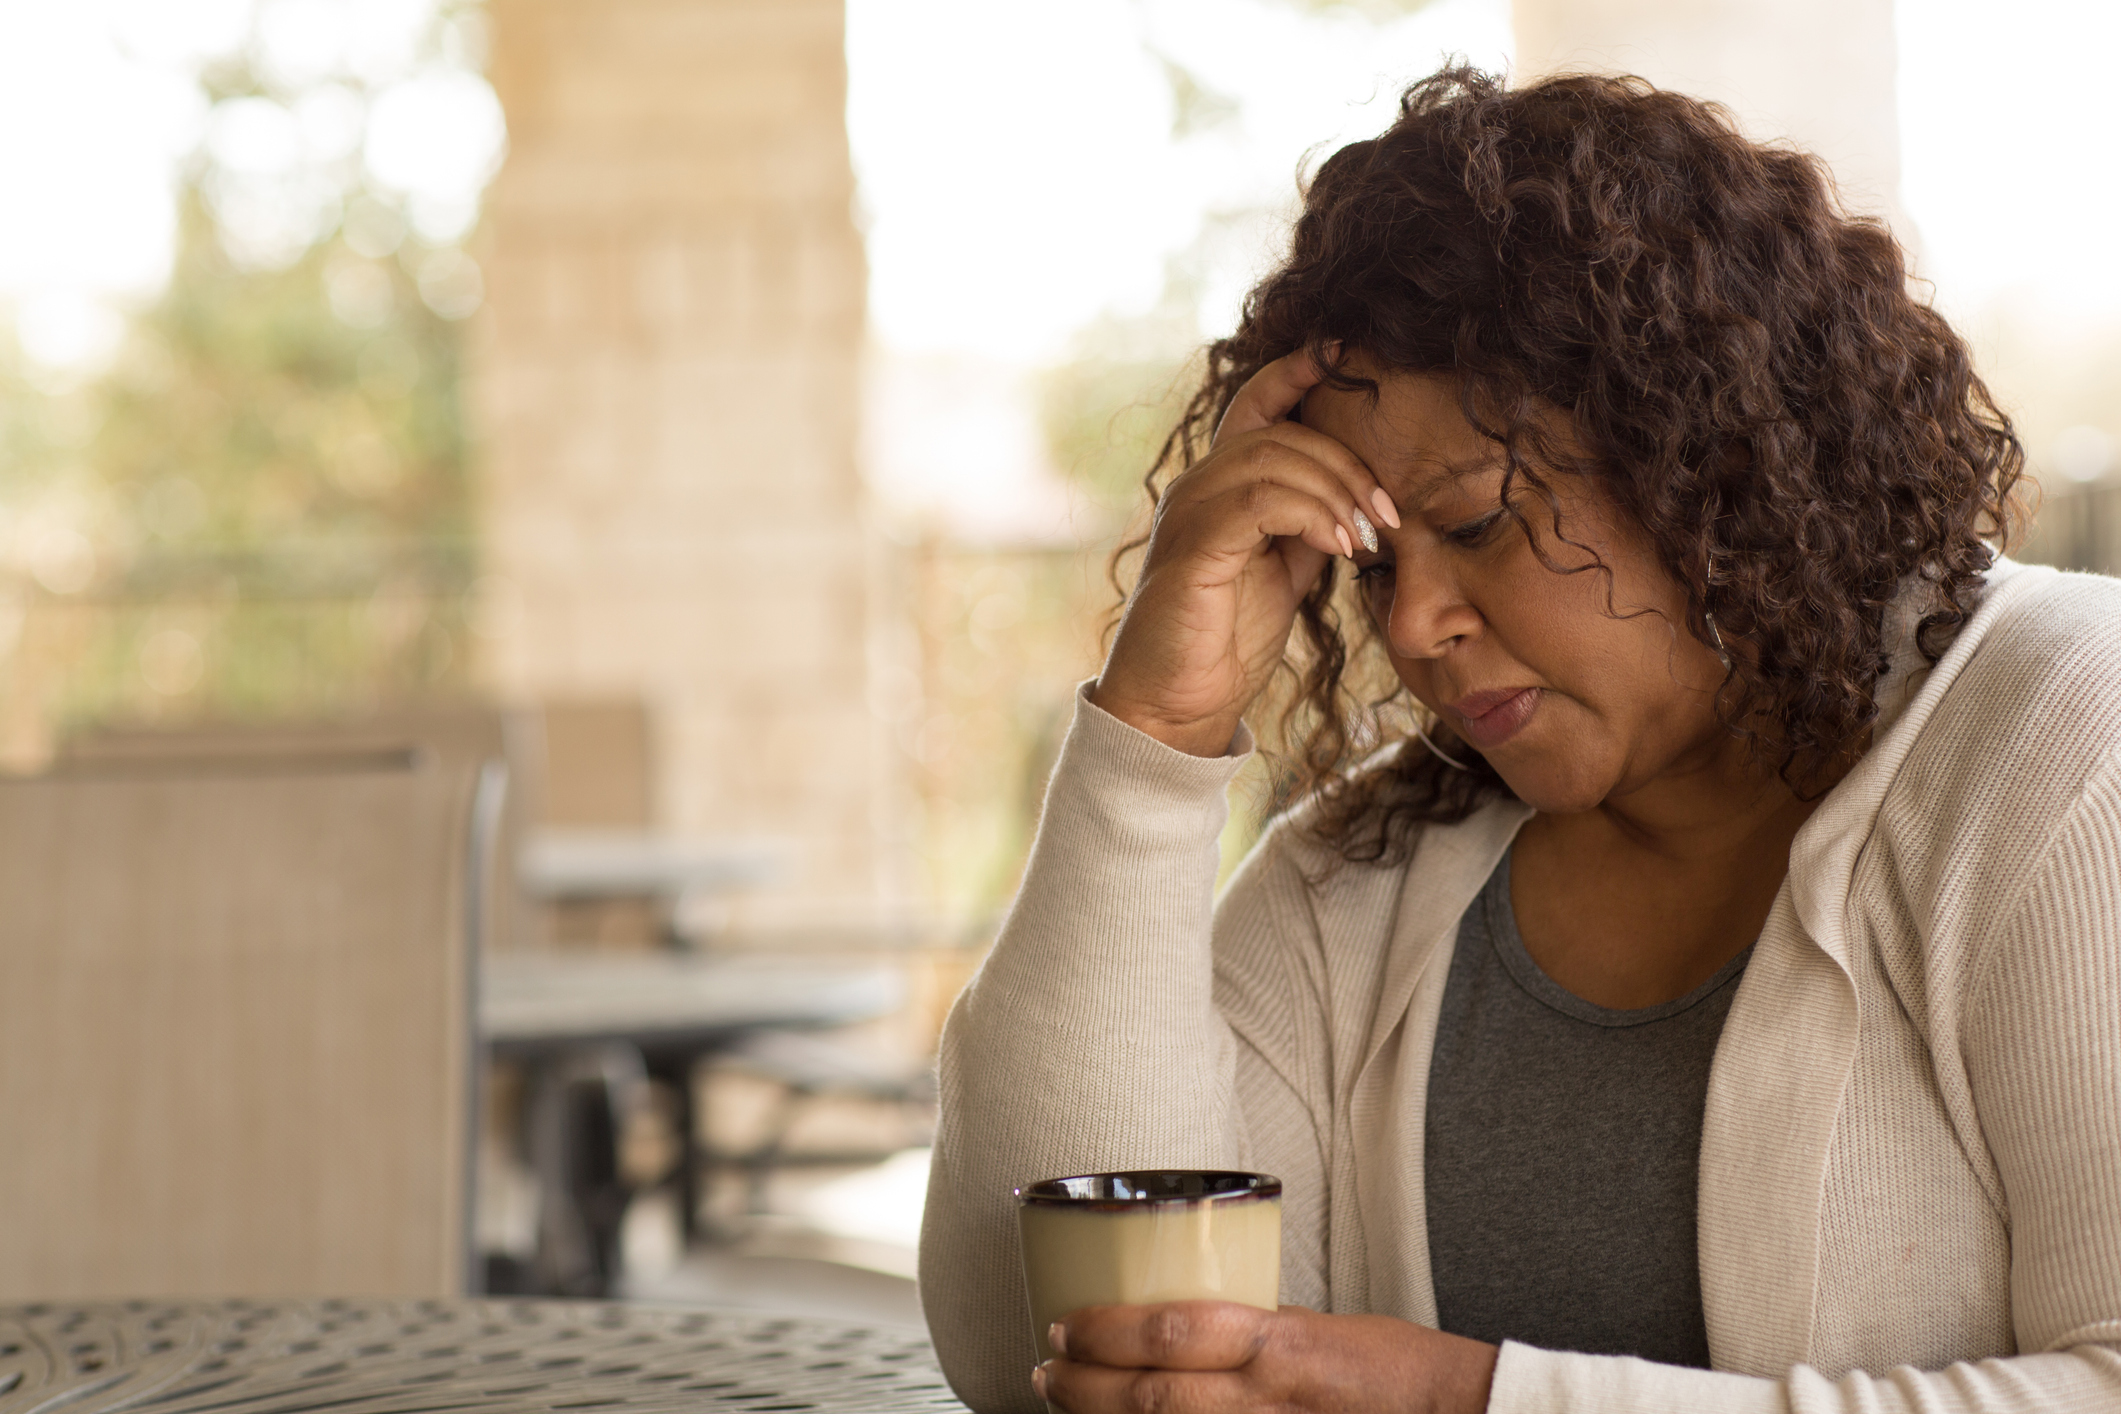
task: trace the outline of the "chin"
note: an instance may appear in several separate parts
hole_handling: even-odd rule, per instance
[[[1601,805],[1613,789],[1614,781],[1604,772],[1585,769],[1587,763],[1579,761],[1562,762],[1533,760],[1508,762],[1489,757],[1491,763],[1518,799],[1542,814],[1573,814],[1589,811]]]

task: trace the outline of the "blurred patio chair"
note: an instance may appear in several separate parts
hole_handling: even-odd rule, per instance
[[[671,919],[668,899],[651,889],[570,892],[541,887],[535,869],[537,844],[545,836],[647,839],[655,824],[655,739],[650,711],[638,697],[551,699],[525,713],[523,792],[526,814],[537,836],[522,863],[541,939],[559,946],[628,951],[651,950],[670,942]]]
[[[476,1103],[472,1010],[476,938],[490,926],[484,898],[507,780],[500,763],[398,744],[271,751],[211,750],[195,740],[187,750],[74,753],[50,776],[0,782],[0,1173],[0,1300],[196,1295],[445,1295],[466,1289],[470,1262],[471,1139]]]
[[[534,732],[528,744],[537,755],[535,779],[526,786],[526,806],[542,826],[644,830],[654,825],[655,737],[648,707],[638,698],[616,697],[605,699],[560,699],[544,702],[528,714]]]
[[[655,824],[655,734],[648,706],[636,698],[552,700],[524,713],[521,781],[526,819],[533,822],[518,858],[518,882],[539,921],[540,937],[562,948],[638,953],[710,946],[725,927],[729,895],[784,876],[795,851],[789,841],[758,837],[716,838],[676,833]]]
[[[477,771],[490,762],[504,762],[508,773],[493,845],[498,868],[482,898],[486,912],[479,944],[482,952],[538,944],[536,909],[517,884],[514,864],[528,829],[541,728],[532,715],[474,701],[397,708],[351,716],[254,722],[205,720],[171,725],[97,725],[61,741],[53,769],[58,774],[105,772],[124,762],[212,761],[235,757],[260,761],[410,750],[433,755],[444,771]]]

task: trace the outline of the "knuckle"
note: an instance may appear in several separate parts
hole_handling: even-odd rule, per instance
[[[1129,1414],[1183,1414],[1182,1403],[1177,1380],[1166,1372],[1150,1371],[1136,1376],[1129,1384],[1125,1404]]]
[[[1254,1359],[1276,1340],[1280,1321],[1276,1314],[1248,1306],[1229,1304],[1219,1308],[1228,1344],[1233,1348],[1242,1349],[1247,1360]]]
[[[1255,480],[1247,483],[1239,491],[1239,506],[1246,514],[1255,514],[1266,510],[1274,498],[1274,489],[1271,483],[1263,480]]]
[[[1151,1357],[1158,1360],[1169,1360],[1185,1348],[1192,1334],[1193,1325],[1190,1314],[1183,1307],[1171,1306],[1159,1310],[1148,1322],[1145,1332],[1147,1350]]]
[[[1258,1324],[1251,1336],[1249,1362],[1263,1359],[1275,1361],[1304,1356],[1311,1344],[1308,1324],[1275,1312]]]

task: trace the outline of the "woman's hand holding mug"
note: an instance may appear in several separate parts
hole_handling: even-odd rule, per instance
[[[1368,468],[1344,444],[1289,419],[1307,391],[1325,376],[1308,351],[1299,351],[1267,365],[1240,389],[1221,422],[1208,455],[1173,481],[1160,500],[1142,571],[1092,699],[1101,708],[1173,748],[1203,757],[1227,752],[1241,718],[1280,660],[1298,607],[1334,553],[1353,556],[1356,544],[1375,546],[1372,518],[1396,529],[1399,514]]]
[[[1487,1404],[1498,1348],[1390,1317],[1323,1314],[1290,1305],[1273,1312],[1228,1302],[1182,1302],[1160,1305],[1095,1307],[1073,1313],[1057,1327],[1052,1343],[1062,1354],[1040,1366],[1033,1378],[1038,1393],[1063,1414],[1289,1414],[1293,1411],[1346,1414],[1480,1414]]]

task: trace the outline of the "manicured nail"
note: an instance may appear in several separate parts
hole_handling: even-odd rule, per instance
[[[1352,559],[1354,555],[1353,545],[1344,527],[1336,525],[1335,532],[1338,542],[1345,557]]]
[[[1361,510],[1355,509],[1350,514],[1358,536],[1365,550],[1373,554],[1377,553],[1380,544],[1375,528]]]
[[[1389,528],[1398,529],[1401,525],[1401,520],[1395,505],[1383,488],[1379,487],[1372,490],[1370,499],[1380,518]]]
[[[1066,1331],[1064,1323],[1056,1322],[1049,1326],[1048,1334],[1048,1343],[1057,1354],[1063,1355],[1067,1354]]]
[[[1041,1398],[1045,1397],[1048,1380],[1046,1369],[1042,1365],[1034,1368],[1031,1378],[1035,1393]]]

